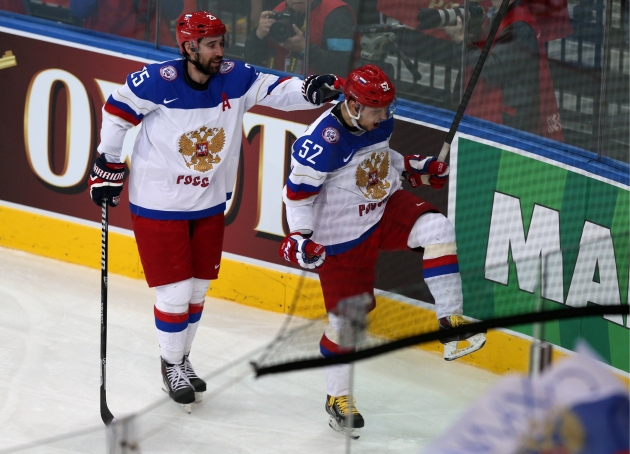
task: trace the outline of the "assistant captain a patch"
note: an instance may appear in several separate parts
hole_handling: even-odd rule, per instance
[[[161,77],[167,81],[172,81],[176,79],[178,75],[177,71],[175,67],[168,65],[170,66],[164,66],[159,69],[159,74],[160,72]]]
[[[326,127],[322,132],[322,136],[326,142],[333,144],[339,141],[340,135],[339,131],[336,128],[332,127]]]

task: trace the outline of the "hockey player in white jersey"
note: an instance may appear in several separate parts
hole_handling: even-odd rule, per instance
[[[212,13],[202,11],[182,15],[176,25],[176,37],[183,58],[149,65],[127,77],[126,83],[111,95],[104,106],[99,158],[95,162],[89,181],[91,197],[99,206],[106,195],[112,207],[119,203],[126,164],[120,162],[124,135],[133,125],[143,124],[134,146],[129,182],[129,195],[134,233],[148,286],[156,288],[155,320],[161,353],[161,367],[165,390],[189,412],[191,402],[199,401],[207,386],[195,373],[188,357],[198,327],[210,281],[218,277],[224,229],[224,211],[235,183],[240,152],[244,113],[256,104],[287,111],[314,108],[322,102],[320,88],[325,83],[331,84],[336,80],[334,75],[311,76],[304,81],[260,73],[248,64],[223,59],[226,34],[226,26]]]
[[[417,155],[405,157],[388,147],[394,124],[395,88],[382,70],[372,64],[351,71],[344,84],[345,100],[320,116],[293,145],[291,169],[283,194],[287,219],[291,233],[282,241],[279,252],[285,259],[308,269],[318,269],[329,321],[320,343],[320,350],[325,357],[347,352],[341,347],[340,336],[346,321],[334,311],[339,300],[366,293],[372,295],[372,310],[375,304],[373,296],[375,268],[379,250],[399,250],[423,248],[423,276],[434,298],[440,328],[445,329],[469,323],[462,316],[462,288],[457,260],[454,227],[434,206],[400,187],[403,172],[414,186],[422,182],[421,176],[429,175],[428,183],[437,190],[445,185],[449,172],[448,165],[434,158]],[[349,394],[349,364],[326,367],[327,410],[332,428],[357,439],[365,420],[354,406],[354,399]],[[452,360],[477,350],[485,344],[484,332],[472,332],[464,336],[445,338],[444,359]],[[457,348],[459,340],[468,340],[469,346],[461,349]]]

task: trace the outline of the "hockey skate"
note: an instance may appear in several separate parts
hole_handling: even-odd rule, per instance
[[[204,381],[196,374],[188,357],[190,355],[186,354],[184,357],[183,366],[182,366],[184,373],[189,380],[195,391],[195,403],[200,403],[203,399],[203,394],[206,390],[206,382]]]
[[[364,427],[364,420],[362,416],[355,407],[355,399],[349,396],[342,396],[336,397],[328,395],[325,408],[329,415],[329,426],[336,431],[348,436],[355,440],[359,438],[360,434],[360,428]],[[350,406],[352,407],[351,415],[349,414]],[[349,399],[352,399],[352,406],[349,402]]]
[[[191,405],[195,400],[195,390],[184,372],[184,365],[185,359],[179,364],[170,364],[161,357],[161,371],[163,379],[163,390],[168,393],[170,398],[180,405],[189,414],[192,410]]]
[[[482,348],[486,341],[485,334],[487,330],[476,330],[473,328],[471,332],[452,336],[444,336],[439,340],[444,346],[444,360],[451,361],[474,352]],[[439,327],[440,331],[471,324],[460,315],[452,315],[439,319]],[[458,342],[465,341],[470,345],[458,349]]]

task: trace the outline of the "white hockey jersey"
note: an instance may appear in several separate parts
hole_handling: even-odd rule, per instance
[[[191,88],[185,80],[183,58],[145,66],[142,70],[129,75],[125,84],[111,95],[103,108],[103,123],[98,151],[105,154],[108,162],[119,162],[125,133],[129,128],[143,122],[134,146],[129,183],[130,206],[132,213],[148,218],[164,220],[201,218],[223,212],[232,192],[237,173],[242,136],[242,122],[244,113],[256,104],[288,110],[303,110],[317,107],[304,100],[301,91],[302,81],[296,78],[280,78],[274,75],[257,72],[254,68],[242,62],[224,60],[218,73],[210,78],[207,89],[202,91]]]
[[[331,112],[332,108],[320,116],[293,145],[291,164],[292,168],[283,192],[289,226],[292,231],[313,230],[312,240],[325,246],[327,255],[340,254],[363,242],[374,230],[382,217],[389,195],[401,188],[400,176],[404,168],[404,158],[397,152],[389,148],[389,140],[393,130],[393,119],[382,122],[377,129],[357,136],[345,128]]]

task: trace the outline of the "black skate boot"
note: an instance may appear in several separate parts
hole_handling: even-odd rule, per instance
[[[183,370],[186,376],[189,380],[195,391],[195,402],[198,403],[202,402],[203,398],[203,394],[206,390],[206,382],[199,378],[195,372],[191,364],[187,354],[185,354],[183,362]]]
[[[329,426],[333,429],[341,433],[349,436],[353,439],[358,439],[360,435],[360,428],[364,427],[364,420],[362,416],[355,407],[355,400],[350,396],[340,396],[336,397],[328,395],[325,407],[330,416],[329,421]],[[352,399],[352,409],[350,414],[350,404],[349,399]]]
[[[454,360],[474,352],[480,349],[484,346],[486,341],[485,334],[488,330],[476,330],[473,325],[470,332],[453,336],[449,336],[447,332],[449,329],[472,324],[460,315],[452,315],[439,319],[439,327],[440,331],[446,331],[444,336],[439,340],[444,346],[444,359],[448,361]],[[469,345],[458,349],[458,341],[467,341]]]
[[[179,364],[170,364],[161,357],[161,370],[164,386],[164,391],[168,393],[170,398],[182,406],[185,411],[189,413],[191,412],[191,405],[195,400],[195,390],[184,372],[184,360]]]

